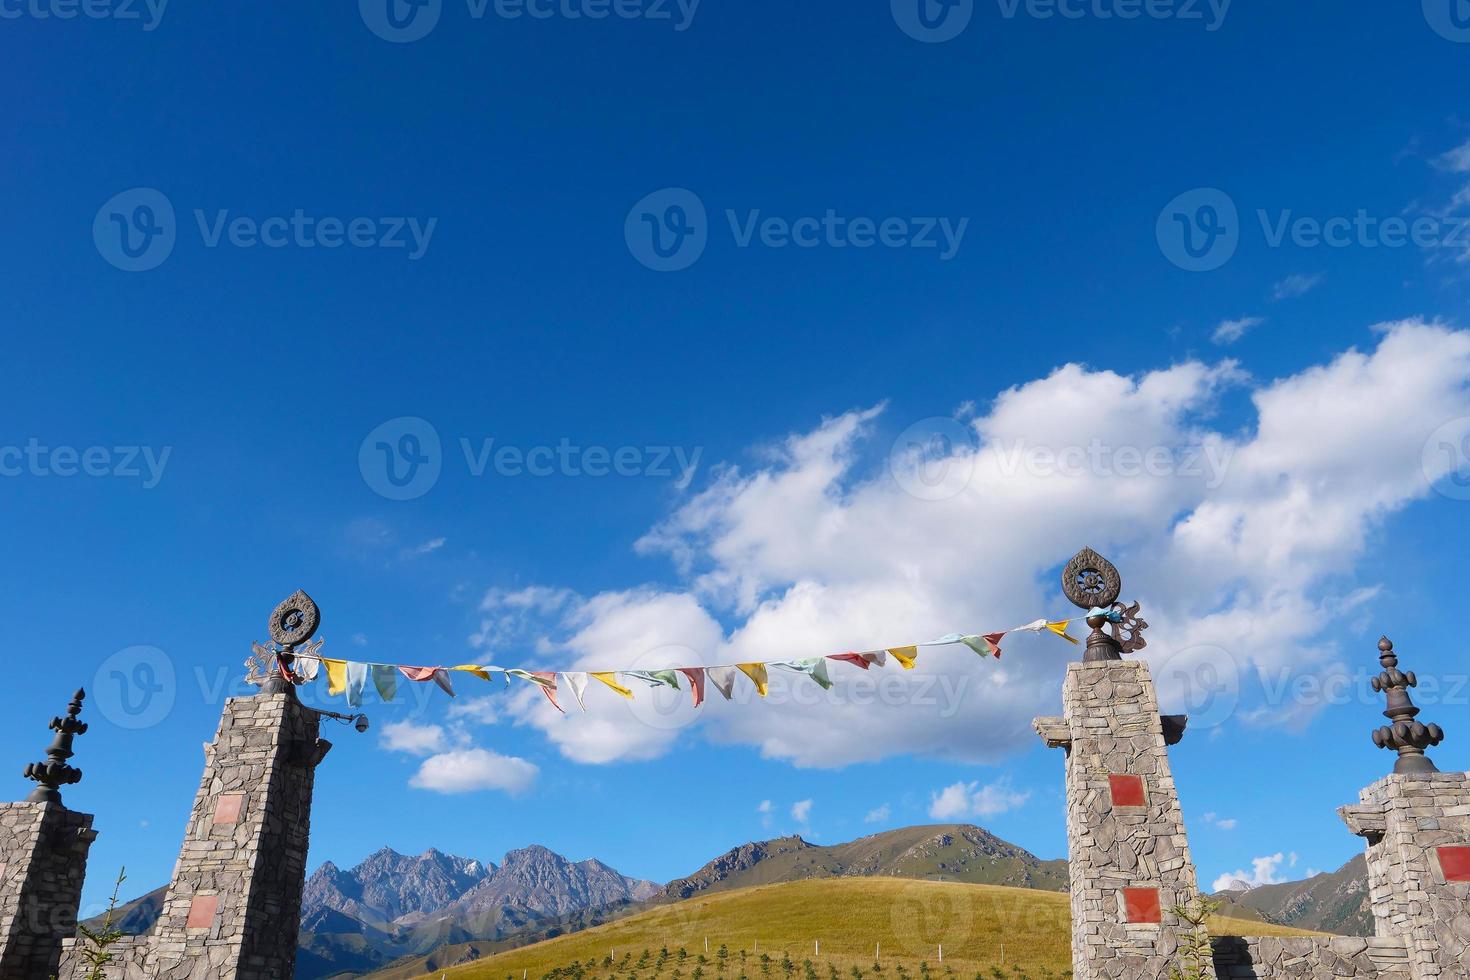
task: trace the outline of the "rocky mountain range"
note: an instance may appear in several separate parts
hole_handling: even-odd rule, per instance
[[[299,980],[360,976],[407,958],[429,958],[438,967],[567,932],[575,932],[657,904],[674,903],[705,893],[816,878],[874,876],[956,881],[1062,891],[1069,885],[1066,860],[1043,860],[977,826],[960,824],[901,828],[834,845],[811,844],[797,835],[744,844],[723,853],[691,874],[663,886],[625,876],[597,860],[574,861],[535,845],[509,852],[500,865],[431,850],[411,857],[384,847],[348,870],[325,862],[309,877],[304,890],[297,970]],[[1373,928],[1367,905],[1366,868],[1361,855],[1334,872],[1302,881],[1220,892],[1225,914],[1340,934],[1371,935]],[[164,891],[160,888],[122,907],[120,922],[126,933],[146,932],[156,919]]]
[[[1242,909],[1254,911],[1267,921],[1300,928],[1345,935],[1370,936],[1374,934],[1374,925],[1369,902],[1365,858],[1361,853],[1335,872],[1319,874],[1305,880],[1245,888],[1232,888],[1217,893],[1214,897],[1225,902],[1224,913],[1240,916]]]

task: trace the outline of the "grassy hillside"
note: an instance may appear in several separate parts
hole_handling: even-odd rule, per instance
[[[980,972],[989,979],[1000,966],[1011,980],[1059,977],[1070,969],[1068,897],[1063,894],[996,886],[883,878],[831,878],[716,892],[657,908],[612,923],[510,951],[493,953],[486,944],[462,944],[372,975],[387,980],[443,973],[453,980],[534,980],[550,975],[563,978],[636,977],[640,980],[720,980],[719,947],[727,947],[723,976],[731,980],[832,980],[833,970],[841,980],[855,980],[854,967],[873,980],[922,980],[924,969],[937,980],[953,975],[968,980]],[[1259,923],[1221,919],[1210,923],[1216,935],[1308,935],[1301,931]],[[881,972],[874,970],[875,945],[879,945]],[[789,955],[791,973],[783,967]]]

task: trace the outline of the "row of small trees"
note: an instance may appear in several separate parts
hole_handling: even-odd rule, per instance
[[[671,980],[705,980],[712,977],[725,978],[738,969],[737,980],[770,980],[778,974],[787,980],[849,980],[882,979],[890,976],[895,980],[962,980],[951,965],[943,965],[937,971],[926,962],[919,963],[916,974],[900,962],[886,967],[878,961],[867,968],[851,964],[845,975],[831,960],[806,958],[799,963],[784,951],[777,958],[767,951],[756,955],[744,949],[732,952],[726,944],[721,944],[712,956],[705,953],[691,954],[684,946],[670,950],[666,945],[656,952],[646,947],[635,960],[631,951],[616,959],[611,953],[599,959],[576,960],[543,973],[538,980],[588,980],[607,977],[631,980],[654,980],[666,976]],[[1012,965],[1008,969],[997,965],[963,980],[1033,980],[1033,976],[1021,965]],[[1058,975],[1048,968],[1039,968],[1034,980],[1059,980],[1072,977],[1071,970]],[[521,980],[511,974],[505,980]]]

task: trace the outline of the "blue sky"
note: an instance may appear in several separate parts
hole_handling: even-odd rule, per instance
[[[1357,847],[1332,812],[1391,763],[1367,741],[1380,710],[1363,690],[1380,632],[1391,633],[1410,668],[1449,680],[1424,715],[1448,729],[1441,767],[1470,767],[1457,603],[1469,457],[1465,309],[1470,126],[1460,105],[1469,47],[1449,4],[1161,4],[1130,20],[1124,4],[963,4],[927,29],[904,4],[630,3],[597,20],[586,0],[523,8],[446,0],[396,29],[375,5],[98,6],[69,19],[60,0],[2,3],[6,48],[6,376],[0,597],[17,655],[0,727],[16,772],[48,743],[44,724],[79,683],[94,693],[69,804],[98,814],[89,902],[123,863],[140,889],[167,879],[224,691],[277,600],[304,587],[322,604],[328,653],[368,660],[536,665],[811,655],[1011,625],[1063,611],[1056,571],[1084,543],[1116,557],[1146,616],[1166,707],[1207,720],[1172,755],[1203,883],[1281,853],[1279,876],[1339,866]],[[1062,856],[1061,756],[1041,749],[1025,722],[1055,710],[1068,647],[1020,637],[998,667],[955,649],[925,655],[927,671],[960,691],[929,701],[908,690],[867,705],[845,675],[829,702],[716,706],[703,717],[631,715],[608,695],[585,718],[553,719],[527,694],[461,683],[462,698],[369,707],[371,733],[342,732],[318,775],[312,860],[351,864],[383,844],[489,858],[532,841],[664,881],[745,840],[793,830],[827,842],[944,816],[975,821],[1045,857]],[[1033,455],[1096,442],[1109,449],[1219,450],[1222,468],[1137,476],[1108,461],[1065,474]],[[424,419],[440,443],[437,480],[403,501],[373,462],[379,426],[399,446],[405,418]],[[411,784],[427,764],[476,784],[474,750],[506,758],[519,788],[448,793]],[[488,440],[522,454],[564,448],[548,477],[472,463]],[[142,664],[163,688],[138,729],[114,677]],[[1223,663],[1240,672],[1239,697],[1189,704]],[[589,475],[586,448],[625,449],[626,475]],[[1324,705],[1309,685],[1346,674],[1354,683]]]

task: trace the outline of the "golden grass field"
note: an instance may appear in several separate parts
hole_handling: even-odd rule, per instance
[[[854,978],[854,966],[867,978],[922,978],[924,969],[937,980],[996,976],[995,970],[1012,979],[1059,977],[1069,970],[1070,909],[1066,894],[1006,887],[929,881],[865,877],[809,880],[717,893],[654,909],[613,923],[484,958],[465,965],[435,969],[435,958],[386,972],[382,976],[440,975],[457,980],[537,980],[554,972],[560,977],[636,977],[642,980],[739,980],[825,980]],[[1306,932],[1249,921],[1218,918],[1209,923],[1215,935],[1312,935]],[[721,971],[718,951],[722,944],[728,952]],[[772,958],[762,969],[762,954]],[[791,972],[782,963],[789,955]]]

